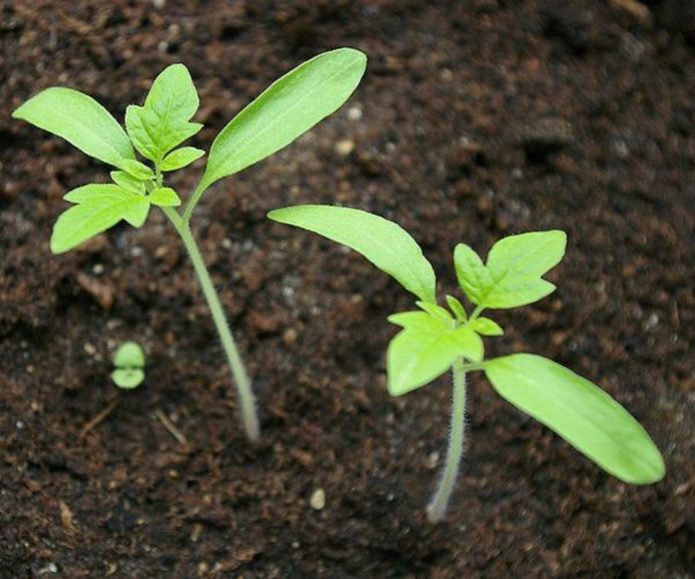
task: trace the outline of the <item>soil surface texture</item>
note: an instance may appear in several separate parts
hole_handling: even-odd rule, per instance
[[[686,0],[507,1],[331,0],[120,0],[98,1],[0,0],[0,406],[0,577],[460,578],[465,577],[687,578],[695,570],[694,237],[695,191],[695,4]],[[267,210],[295,203],[337,203],[374,211],[403,225],[420,243],[437,271],[440,293],[457,293],[451,253],[462,240],[483,253],[502,235],[556,227],[568,231],[568,257],[549,275],[559,290],[529,308],[491,313],[507,333],[487,342],[489,356],[523,350],[551,357],[602,386],[642,423],[665,455],[667,475],[659,484],[634,488],[609,477],[551,432],[503,401],[479,373],[471,376],[467,453],[446,521],[428,525],[424,511],[445,453],[450,396],[448,377],[396,400],[385,389],[385,349],[396,330],[385,316],[413,308],[412,296],[357,255],[308,233],[267,221]],[[366,77],[347,105],[284,151],[211,188],[201,203],[192,223],[255,384],[263,430],[259,444],[249,446],[237,421],[237,398],[212,323],[181,243],[158,210],[141,230],[121,225],[63,257],[50,255],[48,241],[53,221],[68,205],[60,198],[71,188],[108,178],[107,169],[62,141],[10,117],[10,111],[43,88],[61,84],[90,93],[120,119],[127,104],[141,103],[153,78],[169,63],[186,63],[200,92],[203,129],[190,144],[206,148],[226,122],[275,78],[320,51],[342,46],[358,47],[370,56]],[[124,339],[140,340],[148,354],[146,382],[133,392],[118,391],[109,379],[113,349]],[[170,178],[182,193],[190,191],[202,171],[203,161]]]

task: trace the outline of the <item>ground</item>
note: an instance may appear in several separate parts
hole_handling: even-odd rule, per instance
[[[693,405],[695,138],[695,15],[687,0],[584,2],[477,0],[469,2],[374,1],[16,1],[0,1],[0,275],[0,577],[434,577],[691,577],[694,566],[695,420]],[[411,296],[357,255],[307,233],[268,222],[267,210],[300,202],[338,203],[371,210],[402,223],[422,245],[437,272],[441,293],[456,293],[451,252],[462,240],[484,253],[501,235],[555,227],[568,231],[568,257],[550,276],[559,288],[550,298],[517,311],[492,313],[507,334],[488,343],[490,355],[525,350],[550,357],[603,386],[644,425],[664,454],[668,475],[657,485],[634,488],[611,478],[542,426],[499,399],[481,374],[471,376],[467,454],[448,518],[439,525],[427,524],[423,511],[445,452],[450,392],[447,378],[400,399],[390,399],[385,388],[384,348],[396,330],[385,316],[412,308]],[[11,110],[47,85],[67,85],[93,95],[120,119],[127,104],[141,102],[153,77],[169,63],[186,63],[200,91],[202,131],[192,143],[206,148],[223,125],[272,80],[307,58],[338,45],[359,48],[369,55],[368,73],[349,104],[283,152],[213,187],[200,204],[193,226],[244,355],[257,392],[263,432],[257,446],[247,443],[237,421],[237,399],[209,315],[178,239],[160,214],[138,230],[122,225],[64,257],[49,254],[48,239],[66,190],[106,177],[106,169],[60,140],[10,118]],[[148,353],[147,381],[136,391],[119,393],[109,378],[113,348],[124,339],[140,340]],[[203,162],[171,180],[184,193],[194,186]],[[323,509],[312,508],[310,499],[320,488],[326,496]],[[108,408],[111,414],[85,432],[86,426]]]

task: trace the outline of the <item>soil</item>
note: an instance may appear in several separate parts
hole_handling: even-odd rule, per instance
[[[468,2],[372,1],[0,1],[0,449],[0,577],[433,577],[695,577],[694,365],[695,63],[695,16],[688,0],[584,2],[477,0]],[[418,239],[437,270],[441,293],[456,293],[450,251],[461,240],[484,252],[504,234],[557,227],[569,232],[568,257],[549,277],[560,287],[552,296],[530,307],[493,316],[507,329],[502,339],[489,340],[490,355],[522,350],[546,355],[599,383],[642,423],[664,453],[668,473],[660,484],[633,488],[608,476],[549,431],[501,400],[479,374],[471,378],[468,452],[447,521],[431,526],[423,514],[446,448],[449,390],[447,378],[398,400],[387,396],[383,353],[394,330],[386,315],[414,307],[405,291],[358,256],[313,235],[266,221],[268,209],[303,202],[339,203],[371,210],[399,222]],[[197,82],[202,104],[197,119],[207,125],[191,144],[206,147],[226,122],[273,79],[317,52],[343,45],[363,49],[371,61],[364,81],[347,106],[284,151],[213,188],[200,205],[193,225],[235,331],[258,395],[263,434],[257,446],[248,445],[236,419],[237,399],[208,313],[180,243],[160,214],[139,231],[123,225],[65,256],[51,256],[47,240],[67,189],[107,177],[105,168],[56,138],[9,118],[10,111],[42,88],[60,84],[89,92],[119,116],[128,103],[141,102],[152,78],[168,63],[184,62]],[[133,392],[119,392],[109,379],[111,353],[126,338],[139,340],[148,352],[147,381]],[[171,180],[184,192],[194,186],[201,164]],[[113,410],[84,434],[84,428],[108,407]]]

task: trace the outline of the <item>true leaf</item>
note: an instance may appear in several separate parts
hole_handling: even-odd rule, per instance
[[[465,357],[473,361],[480,361],[483,356],[483,345],[479,336],[467,327],[454,328],[425,312],[406,312],[388,317],[390,321],[405,328],[390,341],[387,354],[388,389],[392,396],[399,396],[427,384],[449,369],[458,357]]]
[[[137,193],[143,193],[145,189],[145,185],[144,182],[123,171],[111,171],[110,175],[114,183],[127,190]]]
[[[636,484],[648,484],[662,479],[666,470],[660,453],[641,425],[619,404],[605,392],[587,380],[561,365],[542,357],[529,354],[514,354],[485,362],[485,372],[497,392],[508,401],[550,428],[607,472],[625,482]]]
[[[447,304],[456,317],[457,321],[467,321],[468,317],[464,307],[458,299],[451,295],[447,295],[446,298]]]
[[[192,147],[183,147],[173,151],[165,156],[160,165],[160,169],[164,172],[178,170],[189,165],[204,155],[206,151]]]
[[[265,158],[288,145],[297,138],[340,107],[355,90],[366,68],[366,56],[358,50],[342,48],[321,54],[305,62],[277,80],[257,98],[240,112],[220,133],[213,142],[204,174],[198,189],[204,190],[217,180],[237,172]]]
[[[412,237],[396,223],[362,210],[324,205],[303,205],[274,210],[268,213],[268,218],[275,221],[296,226],[319,234],[327,238],[350,247],[361,254],[378,268],[392,276],[404,287],[425,302],[435,304],[435,275],[431,265],[424,256],[421,249]]]
[[[444,323],[452,327],[454,326],[453,321],[454,321],[449,311],[435,303],[430,303],[421,301],[417,301],[416,305],[423,310]]]
[[[162,207],[175,207],[180,205],[181,201],[178,195],[174,189],[167,187],[158,187],[153,190],[149,197],[149,201],[153,204]]]
[[[174,64],[162,71],[155,80],[146,98],[144,106],[130,105],[126,112],[126,126],[130,137],[140,153],[151,161],[159,162],[167,152],[197,132],[202,125],[188,122],[198,109],[199,103],[198,95],[189,73],[183,64]]]
[[[566,235],[563,231],[553,230],[509,236],[497,242],[490,251],[485,265],[470,247],[460,244],[455,249],[454,259],[460,285],[471,301],[477,305],[486,308],[510,308],[528,304],[543,298],[554,290],[555,286],[541,277],[561,260],[565,253]]]
[[[124,159],[134,159],[135,155],[128,136],[113,116],[93,98],[76,90],[62,87],[52,87],[41,92],[31,98],[13,112],[12,117],[22,119],[38,127],[61,137],[85,153],[97,159],[120,168]]]
[[[503,329],[494,321],[486,317],[480,317],[470,322],[469,327],[481,335],[486,336],[499,336],[504,334]]]
[[[139,161],[135,160],[127,160],[123,162],[122,167],[127,173],[136,179],[141,180],[146,180],[154,178],[154,173],[151,168]]]
[[[146,219],[150,205],[149,201],[142,195],[123,189],[117,185],[109,184],[90,184],[69,192],[63,199],[78,204],[61,214],[54,226],[50,244],[52,253],[64,253],[90,238],[110,228],[120,221],[125,220],[135,227],[140,227]]]

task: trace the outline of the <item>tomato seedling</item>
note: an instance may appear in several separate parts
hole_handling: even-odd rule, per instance
[[[354,249],[418,297],[418,310],[391,315],[388,320],[403,329],[390,341],[387,352],[388,389],[391,395],[399,396],[424,386],[451,368],[453,373],[453,396],[448,452],[439,485],[427,509],[429,519],[435,523],[443,518],[453,490],[464,448],[466,389],[466,373],[481,369],[500,396],[554,431],[608,473],[629,484],[650,484],[662,479],[666,471],[661,454],[640,424],[618,403],[594,384],[554,361],[534,354],[518,353],[485,360],[483,337],[503,335],[503,330],[495,321],[481,314],[488,309],[507,309],[530,304],[550,294],[556,286],[541,277],[559,263],[565,254],[566,236],[562,231],[541,231],[509,236],[494,243],[485,262],[466,244],[457,245],[454,252],[454,264],[459,286],[474,308],[469,315],[460,299],[450,295],[444,296],[448,309],[438,304],[434,270],[415,240],[400,226],[379,216],[357,209],[317,205],[303,205],[271,211],[267,216],[272,220],[306,229]]]
[[[145,377],[144,369],[146,364],[146,360],[144,352],[140,345],[133,341],[126,341],[119,346],[113,358],[114,371],[112,372],[111,377],[114,382],[119,388],[126,389],[134,389],[142,383]]]
[[[249,439],[254,440],[260,435],[253,391],[217,294],[191,231],[190,223],[193,212],[203,193],[217,181],[240,171],[282,149],[340,107],[357,87],[366,67],[366,55],[354,49],[342,48],[321,54],[305,62],[276,81],[226,125],[213,141],[203,174],[182,211],[177,209],[182,203],[178,192],[164,184],[164,174],[186,167],[204,155],[203,150],[181,144],[199,132],[203,125],[191,121],[200,106],[197,92],[186,66],[179,64],[170,65],[155,79],[143,105],[128,105],[125,115],[125,130],[105,108],[90,96],[70,88],[58,87],[48,88],[31,98],[13,112],[13,116],[61,137],[85,153],[115,168],[110,174],[112,183],[91,183],[68,192],[63,198],[74,205],[58,217],[49,244],[53,253],[61,254],[123,221],[137,228],[145,223],[152,205],[160,208],[171,222],[187,250],[226,354],[239,395],[243,426]]]

